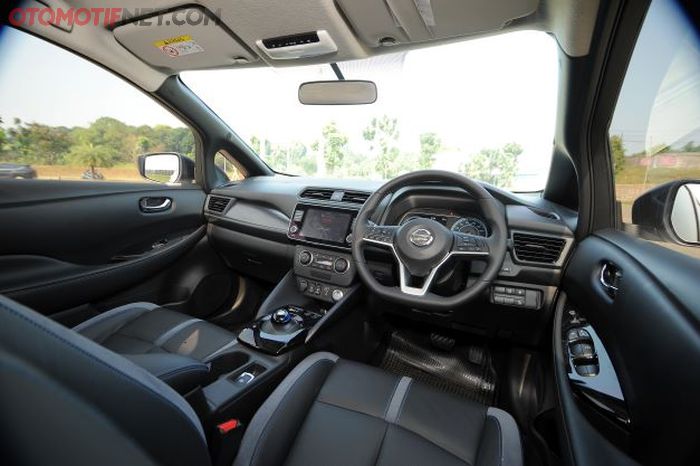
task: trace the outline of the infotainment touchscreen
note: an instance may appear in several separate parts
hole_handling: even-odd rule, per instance
[[[328,242],[340,244],[345,244],[347,235],[353,218],[351,213],[338,210],[315,208],[310,207],[306,210],[301,228],[301,236],[305,239],[311,241],[318,240],[324,242]]]

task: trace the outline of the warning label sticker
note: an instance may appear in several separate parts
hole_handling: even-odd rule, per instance
[[[154,42],[154,45],[158,48],[165,54],[171,57],[178,57],[203,52],[204,50],[199,44],[194,41],[190,35],[184,35]]]

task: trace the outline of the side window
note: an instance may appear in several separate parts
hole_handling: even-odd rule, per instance
[[[215,156],[214,161],[216,166],[225,174],[228,181],[239,181],[244,179],[246,175],[242,167],[229,155],[223,152],[218,152]]]
[[[687,19],[684,11],[672,0],[653,0],[648,12],[633,54],[609,130],[610,148],[614,170],[616,194],[623,230],[693,256],[700,257],[700,138],[700,46],[694,27]]]
[[[193,159],[195,150],[193,132],[161,106],[128,83],[82,58],[29,34],[6,27],[0,36],[0,148],[0,178],[35,178],[43,180],[89,180],[132,182],[150,182],[140,176],[136,162],[140,154],[174,152]]]

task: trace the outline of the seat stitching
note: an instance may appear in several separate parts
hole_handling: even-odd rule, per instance
[[[304,370],[294,382],[284,395],[271,414],[267,422],[263,428],[256,444],[249,464],[253,464],[258,453],[259,447],[262,443],[263,438],[267,435],[268,428],[271,423],[270,421],[273,419],[285,400],[286,400],[288,395],[297,385],[299,381],[303,379],[306,374],[319,363],[331,361],[327,359],[320,359]],[[332,361],[335,367],[335,361]],[[316,401],[317,394],[314,401]]]
[[[413,434],[429,443],[452,456],[456,458],[469,466],[474,466],[470,462],[464,459],[428,438],[425,437],[419,433],[398,424],[392,424],[397,427]],[[359,411],[349,408],[324,401],[320,400],[316,400],[317,403],[320,403],[369,417],[376,419],[383,420],[377,416]],[[391,423],[384,421],[385,424],[390,425]]]
[[[42,326],[38,323],[25,316],[18,311],[0,302],[1,307],[45,333],[61,341],[80,353],[124,379],[133,384],[136,388],[141,389],[153,394],[158,398],[176,409],[179,416],[187,420],[189,425],[193,427],[202,436],[203,432],[195,426],[193,422],[181,409],[181,408],[168,399],[146,385],[133,378],[129,375],[112,366],[108,363],[98,358],[55,333],[51,330]]]

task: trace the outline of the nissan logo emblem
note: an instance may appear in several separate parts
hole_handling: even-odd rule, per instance
[[[428,230],[424,228],[418,228],[409,235],[409,241],[418,247],[426,247],[433,243],[434,239],[433,234]]]

